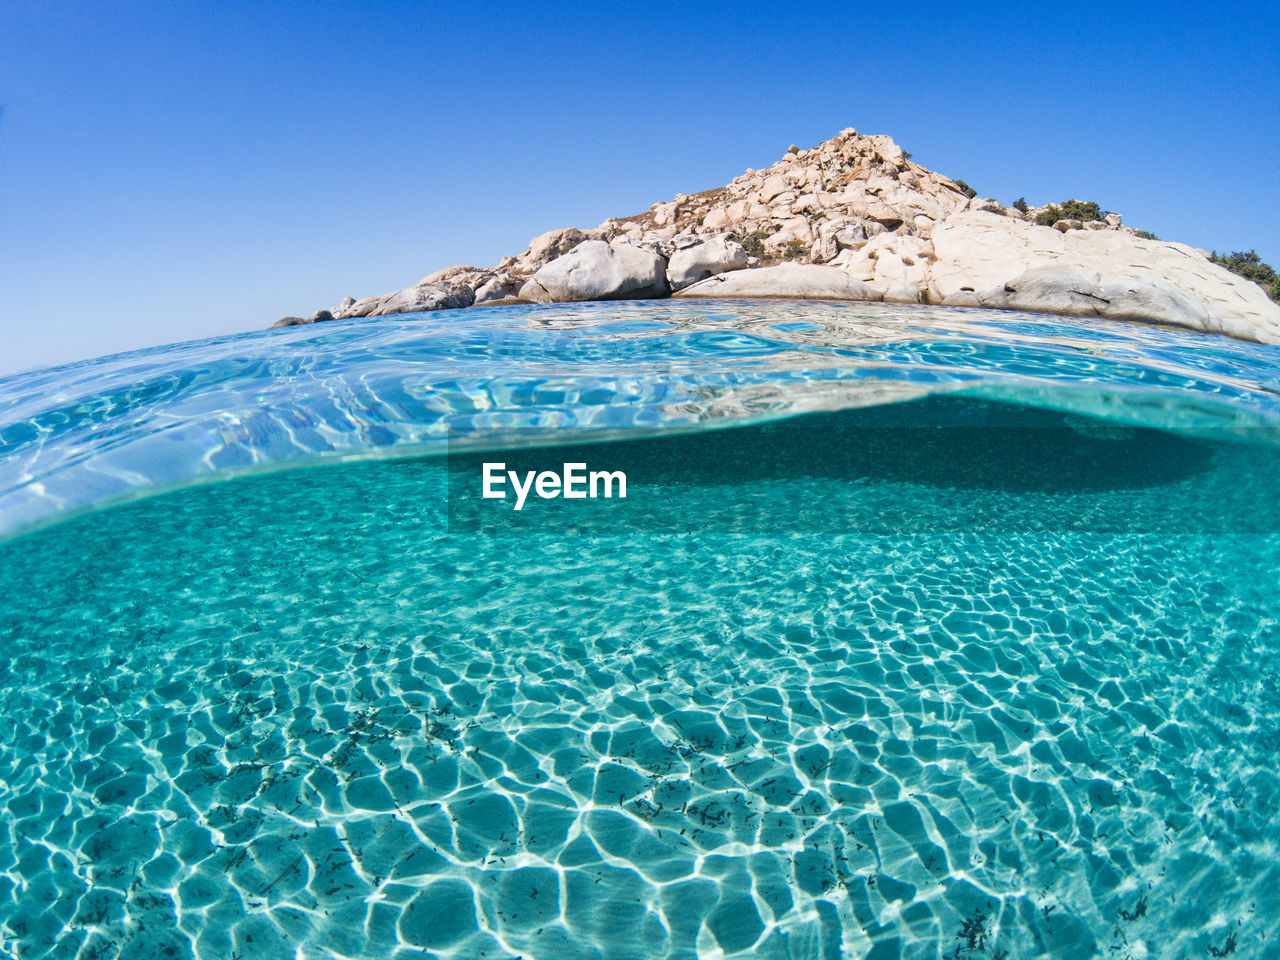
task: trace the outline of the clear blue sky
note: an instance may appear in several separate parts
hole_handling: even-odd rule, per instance
[[[1280,266],[1280,14],[1265,4],[672,3],[627,10],[608,4],[508,4],[184,2],[5,0],[0,5],[0,373],[159,343],[262,327],[281,317],[403,287],[445,264],[492,264],[544,230],[631,213],[681,192],[708,188],[780,157],[790,143],[811,146],[846,126],[893,136],[917,161],[1003,200],[1095,199],[1138,227],[1206,248],[1253,248]]]

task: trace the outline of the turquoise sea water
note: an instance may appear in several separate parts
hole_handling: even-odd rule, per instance
[[[0,955],[31,957],[1017,958],[1280,956],[1280,498],[1280,355],[1274,349],[1150,327],[941,308],[724,302],[489,309],[323,325],[164,348],[0,380],[0,830]],[[533,501],[520,513],[477,496],[482,462],[536,466],[576,459],[629,473],[627,500]]]

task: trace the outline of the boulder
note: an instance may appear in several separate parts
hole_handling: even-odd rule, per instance
[[[813,299],[860,300],[877,301],[882,299],[882,295],[838,268],[809,264],[783,264],[769,267],[737,271],[708,278],[683,289],[675,295],[683,297],[789,297]]]
[[[433,272],[420,280],[418,284],[440,283],[451,280],[457,281],[462,275],[479,272],[475,267],[467,265],[455,265]]]
[[[506,274],[493,277],[475,290],[474,305],[478,305],[489,302],[516,297],[523,281],[519,278]]]
[[[349,297],[344,299],[343,304],[334,312],[337,319],[368,316],[386,297],[371,297],[354,300]]]
[[[1038,266],[1025,271],[1001,286],[984,291],[975,291],[974,298],[978,305],[1077,316],[1099,316],[1115,319],[1143,319],[1203,329],[1213,329],[1220,325],[1221,319],[1200,299],[1159,278],[1141,280],[1107,276],[1064,263],[1055,263]]]
[[[898,283],[888,287],[883,296],[884,302],[903,303],[923,303],[923,293],[918,286],[908,283]]]
[[[820,206],[817,197],[811,193],[806,193],[797,197],[797,199],[790,204],[792,214],[811,213],[817,212]]]
[[[668,264],[666,273],[671,289],[675,291],[711,276],[745,268],[749,259],[741,243],[721,237],[716,237],[675,251]]]
[[[833,234],[823,234],[818,238],[810,249],[810,259],[815,263],[826,263],[835,258],[839,252],[839,246]]]
[[[471,306],[474,302],[474,292],[467,285],[442,283],[427,283],[406,289],[382,298],[374,309],[366,315],[376,316],[464,307]]]
[[[570,227],[549,231],[533,239],[527,252],[518,258],[523,269],[535,270],[565,253],[588,237],[584,232],[577,228]]]
[[[866,138],[869,142],[876,154],[886,162],[893,164],[905,164],[906,159],[902,150],[888,135],[872,135]]]
[[[856,220],[840,223],[832,235],[839,249],[850,249],[857,250],[867,243],[869,237],[882,233],[884,229],[879,223]]]
[[[1142,239],[1119,230],[1072,230],[1065,233],[1022,221],[978,211],[962,211],[939,224],[931,236],[935,259],[929,270],[929,302],[960,305],[983,305],[1033,311],[1151,320],[1268,343],[1280,343],[1280,308],[1255,284],[1209,261],[1202,253],[1184,244]]]
[[[644,237],[639,239],[627,238],[626,242],[634,245],[657,255],[665,261],[669,259],[678,248],[678,245],[686,246],[691,244],[681,242],[681,238],[677,238],[669,234],[669,229],[651,231]]]
[[[703,220],[703,226],[709,229],[721,228],[727,226],[730,222],[730,217],[726,209],[722,207],[716,207],[707,213]]]
[[[331,321],[335,319],[334,313],[327,309],[322,309],[315,312],[307,318],[302,318],[294,316],[289,316],[282,318],[271,325],[274,328]]]
[[[521,288],[519,297],[537,302],[562,302],[619,299],[646,299],[666,296],[670,292],[666,277],[666,261],[656,253],[625,241],[616,241],[612,244],[598,240],[587,240],[538,270]]]
[[[807,246],[813,242],[814,232],[812,225],[806,217],[793,217],[782,221],[780,228],[764,241],[765,248],[770,251],[779,251],[788,246],[797,243]]]
[[[672,224],[675,220],[678,207],[677,202],[671,201],[672,202],[659,203],[652,206],[651,210],[653,214],[653,222],[655,226],[660,227]]]
[[[767,203],[790,189],[786,179],[780,174],[774,174],[766,179],[761,186],[758,197],[760,201]]]
[[[917,237],[882,232],[859,250],[863,262],[853,261],[849,268],[854,275],[867,280],[882,289],[914,287],[918,295],[907,302],[919,302],[919,292],[927,288],[930,261],[934,257],[930,241]]]

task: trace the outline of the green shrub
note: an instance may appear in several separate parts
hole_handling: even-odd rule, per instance
[[[573,240],[568,240],[561,244],[558,249],[558,254],[562,256],[567,253],[575,247],[581,242],[581,239],[571,239]]]
[[[1214,262],[1239,275],[1258,282],[1269,283],[1274,282],[1277,278],[1276,271],[1268,264],[1262,262],[1256,251],[1251,250],[1247,252],[1237,251],[1221,256],[1214,251],[1209,258]]]
[[[1051,226],[1059,220],[1078,220],[1082,222],[1101,221],[1105,219],[1106,214],[1096,202],[1070,199],[1061,205],[1050,204],[1047,208],[1036,216],[1035,220],[1037,224]]]
[[[1027,203],[1025,197],[1020,197],[1012,203],[1013,208],[1024,214],[1028,212],[1029,208]]]
[[[1224,267],[1234,273],[1268,288],[1268,295],[1273,299],[1280,301],[1280,276],[1273,267],[1262,261],[1256,251],[1237,251],[1221,256],[1215,250],[1210,257],[1211,261]]]
[[[955,183],[966,196],[971,199],[977,196],[977,191],[972,188],[964,180],[954,180]]]
[[[1141,238],[1149,240],[1159,240],[1159,238],[1153,233],[1149,231],[1139,229],[1134,231],[1134,235]]]
[[[763,242],[769,235],[763,231],[757,231],[744,238],[730,234],[729,239],[736,240],[741,245],[748,256],[764,259],[766,253]]]
[[[1069,200],[1061,206],[1067,219],[1077,219],[1083,222],[1098,221],[1104,221],[1109,212],[1100,208],[1098,203],[1090,201],[1083,201]]]
[[[800,241],[791,241],[785,247],[782,254],[783,258],[789,260],[799,259],[807,255],[807,249]]]

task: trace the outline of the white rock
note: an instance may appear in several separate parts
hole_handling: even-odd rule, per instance
[[[559,249],[567,244],[581,242],[584,238],[582,231],[572,227],[549,231],[533,239],[530,243],[527,256],[531,259],[545,261],[553,258],[559,254]]]
[[[419,285],[433,283],[438,283],[453,279],[462,274],[477,272],[475,267],[463,265],[455,265],[433,272],[419,281]]]
[[[732,221],[726,208],[717,207],[708,212],[703,219],[703,226],[707,228],[718,228],[726,226]]]
[[[476,289],[474,304],[479,305],[483,303],[517,296],[523,282],[518,278],[507,275],[493,278]]]
[[[883,296],[884,302],[909,303],[920,303],[923,299],[923,294],[920,287],[909,283],[892,285],[887,288]]]
[[[928,241],[917,237],[883,233],[871,240],[860,252],[869,259],[874,260],[873,283],[885,289],[910,285],[918,291],[928,288],[929,266],[933,256],[932,244]],[[918,296],[909,302],[918,302]]]
[[[865,255],[862,250],[842,250],[829,264],[834,267],[838,267],[853,278],[863,282],[870,283],[875,279],[876,273],[877,260]]]
[[[661,231],[651,231],[642,238],[628,241],[659,256],[667,261],[678,247],[682,238],[678,238],[670,231],[665,229]]]
[[[520,290],[520,297],[539,302],[562,302],[615,299],[642,299],[666,296],[669,290],[665,274],[665,260],[658,254],[625,241],[611,243],[595,240],[581,242],[568,252],[540,268]]]
[[[737,271],[712,277],[689,286],[678,292],[677,297],[787,297],[813,299],[862,300],[881,300],[881,295],[862,282],[854,279],[842,270],[827,266],[807,264],[783,264],[775,266]]]
[[[376,316],[464,307],[472,305],[474,301],[474,294],[470,287],[461,284],[435,283],[428,283],[405,289],[380,299],[377,306],[366,315]]]
[[[348,305],[345,300],[343,306],[338,310],[334,311],[335,317],[339,319],[368,316],[378,305],[383,297],[368,297],[357,300]]]
[[[888,135],[874,135],[867,138],[878,155],[887,162],[897,164],[905,162],[905,158],[900,147]]]
[[[1147,240],[1116,230],[1073,230],[1067,233],[987,213],[969,210],[952,216],[934,228],[932,239],[935,260],[929,272],[929,302],[986,305],[1031,310],[1159,321],[1266,343],[1280,343],[1280,308],[1255,284],[1222,268],[1185,244]],[[1038,271],[1042,267],[1062,267],[1066,270]]]
[[[717,237],[675,251],[667,265],[667,279],[673,291],[678,290],[711,276],[745,268],[748,262],[748,257],[740,243]]]
[[[342,318],[421,308],[466,296],[432,289],[473,288],[480,303],[502,299],[532,274],[543,279],[523,283],[520,290],[544,300],[658,296],[667,291],[665,258],[686,257],[690,264],[672,263],[671,277],[678,286],[709,270],[728,270],[737,258],[717,263],[711,252],[730,230],[740,238],[758,233],[776,253],[794,241],[806,245],[808,260],[826,264],[847,283],[864,282],[894,300],[923,296],[930,301],[1154,320],[1280,344],[1280,310],[1258,286],[1209,262],[1204,253],[1183,245],[1138,239],[1114,214],[1102,222],[1061,221],[1057,231],[1028,222],[1048,208],[1033,208],[1030,216],[1008,209],[1003,217],[980,210],[992,201],[962,196],[952,180],[912,163],[890,137],[863,137],[849,130],[813,149],[793,152],[763,171],[749,170],[724,188],[653,205],[652,215],[607,220],[596,230],[561,229],[542,234],[518,257],[506,257],[494,268],[450,267],[430,275],[422,285],[384,296],[344,301],[332,314]],[[716,289],[769,288],[766,295],[795,295],[807,286],[778,287],[790,271],[824,268],[789,262],[740,280],[741,268],[722,274]],[[685,295],[710,289],[710,279],[686,286]],[[682,249],[698,241],[709,242],[699,253],[682,254]],[[623,239],[648,251],[622,251],[616,245]],[[568,253],[575,243],[585,248],[575,256]],[[601,239],[615,243],[585,246]]]
[[[810,259],[816,263],[825,263],[834,259],[841,250],[833,234],[821,234],[810,249]]]
[[[784,221],[780,229],[764,241],[764,246],[769,250],[778,250],[793,243],[810,244],[814,238],[814,232],[810,221],[804,217],[795,217]]]
[[[759,192],[759,199],[766,203],[789,190],[790,186],[785,178],[780,174],[775,174],[766,178]]]
[[[653,214],[653,221],[654,225],[660,227],[668,225],[674,222],[676,216],[677,206],[676,202],[657,203],[651,207]]]
[[[1201,329],[1212,329],[1220,323],[1220,318],[1201,300],[1158,278],[1143,280],[1108,277],[1064,263],[1040,265],[1027,270],[998,287],[973,292],[972,301],[979,305],[1078,316],[1099,316],[1115,319],[1145,319]]]
[[[883,228],[879,224],[871,222],[875,225],[868,230],[869,225],[863,221],[855,220],[842,226],[835,232],[834,237],[841,249],[859,249],[867,243],[869,235],[874,236],[877,231],[883,232]]]
[[[791,202],[790,207],[793,213],[810,213],[815,212],[819,209],[820,205],[816,196],[811,193],[805,193],[798,196],[795,200]]]

